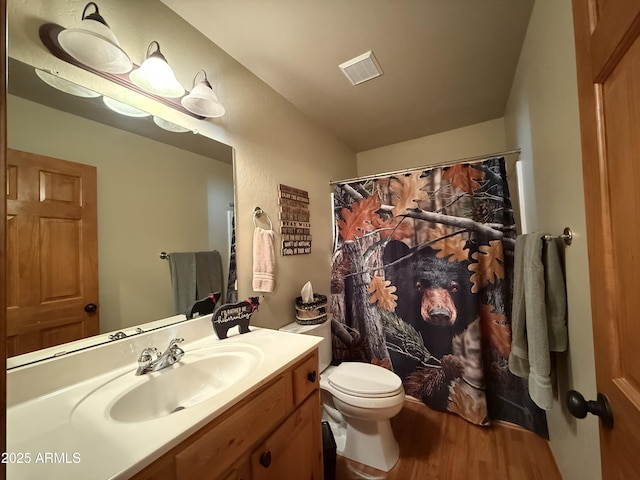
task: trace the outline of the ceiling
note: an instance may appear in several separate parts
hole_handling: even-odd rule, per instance
[[[188,0],[161,0],[168,6],[289,101],[317,124],[324,127],[357,152],[363,151],[493,119],[503,116],[534,0]],[[378,78],[353,86],[337,66],[369,50],[373,51],[384,73]]]

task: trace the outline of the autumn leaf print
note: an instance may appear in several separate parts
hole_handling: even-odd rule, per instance
[[[394,240],[400,240],[413,237],[415,233],[413,221],[405,217],[399,216],[384,220],[379,216],[372,223],[375,230],[379,230],[381,239],[385,240],[390,237]]]
[[[381,359],[377,358],[372,358],[371,363],[375,365],[380,366],[388,370],[389,370],[393,371],[390,359],[388,358]]]
[[[485,176],[485,172],[478,170],[467,164],[458,164],[451,167],[446,168],[442,176],[442,179],[450,182],[452,186],[472,195],[474,191],[480,187],[478,180],[482,180]]]
[[[461,384],[457,382],[450,387],[448,410],[461,416],[470,422],[479,425],[486,425],[488,422],[486,404],[477,402],[469,393],[465,392],[465,388]]]
[[[494,306],[485,304],[480,304],[482,332],[484,336],[488,338],[490,342],[504,359],[508,359],[511,349],[511,327],[507,320],[506,316],[495,312]]]
[[[478,263],[473,263],[468,266],[468,271],[475,272],[471,275],[470,279],[473,284],[472,289],[472,293],[477,293],[488,284],[493,283],[498,279],[504,279],[503,252],[503,246],[501,240],[491,240],[488,245],[481,245],[478,252],[473,253],[471,258]]]
[[[420,178],[421,171],[391,177],[390,188],[394,194],[393,208],[392,212],[394,216],[407,214],[407,209],[413,209],[418,206],[417,201],[425,199],[426,192],[421,190],[424,180]]]
[[[391,282],[380,276],[374,276],[371,281],[368,291],[371,295],[369,299],[370,303],[376,303],[377,301],[379,307],[387,311],[392,312],[394,311],[397,304],[398,297],[393,293],[396,291],[396,287],[391,285]]]
[[[448,259],[449,262],[459,261],[468,261],[468,249],[465,248],[466,242],[461,235],[455,235],[445,238],[441,238],[451,233],[451,229],[446,229],[440,226],[428,230],[428,239],[431,241],[439,239],[430,244],[433,249],[439,251],[435,254],[437,258]]]
[[[372,195],[351,204],[351,209],[346,208],[342,208],[340,214],[342,218],[337,221],[340,236],[346,241],[352,241],[375,229],[374,224],[380,220],[379,216],[376,212],[380,209],[381,203],[376,195]]]

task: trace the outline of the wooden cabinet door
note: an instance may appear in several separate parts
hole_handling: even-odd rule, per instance
[[[640,198],[640,2],[636,0],[573,0],[575,28],[586,210],[597,387],[609,399],[613,412],[613,428],[600,425],[601,454],[604,479],[640,479],[640,362],[637,355],[640,350],[640,255],[638,251]],[[582,392],[585,397],[595,400],[596,392]]]
[[[223,480],[251,480],[251,467],[249,457],[247,457],[239,462],[224,476]]]
[[[99,334],[98,299],[97,214],[96,171],[95,167],[15,150],[8,149],[7,188],[7,355],[11,356]]]
[[[323,474],[320,403],[319,396],[316,394],[311,396],[272,434],[259,446],[255,449],[251,457],[251,464],[252,480],[270,480],[291,479],[322,480]]]

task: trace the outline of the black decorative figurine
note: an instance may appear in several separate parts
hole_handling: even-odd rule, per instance
[[[227,333],[229,329],[235,326],[239,326],[240,334],[246,333],[250,332],[249,327],[250,318],[253,312],[258,308],[259,302],[258,297],[251,297],[244,301],[234,304],[229,304],[221,306],[214,314],[212,318],[212,324],[216,334],[220,340],[227,338]]]
[[[197,301],[187,310],[186,315],[187,319],[190,319],[209,314],[213,312],[221,296],[221,292],[215,292],[202,299]]]

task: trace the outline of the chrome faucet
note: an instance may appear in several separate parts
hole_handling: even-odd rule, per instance
[[[177,362],[184,356],[184,352],[178,345],[185,340],[182,338],[177,338],[171,340],[166,350],[162,354],[156,347],[148,347],[144,349],[138,359],[138,368],[135,375],[142,375],[160,370]]]

